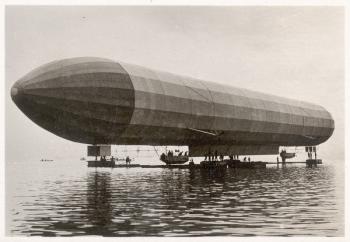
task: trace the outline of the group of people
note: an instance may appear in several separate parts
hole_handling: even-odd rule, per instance
[[[107,160],[106,156],[101,156],[100,159],[100,161],[107,161]],[[110,161],[114,162],[115,160],[116,159],[112,156],[111,155]]]
[[[106,156],[101,156],[100,159],[100,161],[107,161]]]
[[[203,160],[208,161],[206,160],[211,161],[220,161],[218,160],[223,161],[224,159],[224,155],[221,154],[219,155],[217,150],[216,149],[214,153],[213,153],[209,150],[207,154],[206,153],[204,157],[206,158]]]
[[[188,152],[186,151],[183,155],[183,151],[180,152],[176,155],[175,156],[188,156]],[[167,152],[167,156],[169,157],[173,157],[174,155],[174,152],[170,150],[170,151]],[[164,154],[165,155],[163,152],[162,156]]]
[[[130,165],[131,161],[130,157],[128,155],[125,160],[126,161],[126,165]],[[106,156],[101,156],[100,159],[100,161],[104,161],[105,163],[107,161]],[[117,158],[116,160],[113,155],[112,157],[111,155],[110,162],[116,162],[114,161],[119,159]]]
[[[229,159],[232,160],[239,160],[239,155],[229,155]]]
[[[219,156],[217,151],[216,150],[213,154],[210,150],[204,157],[205,159],[203,160],[208,161],[223,161],[225,157],[221,153]],[[239,155],[237,155],[233,154],[228,156],[231,161],[234,160],[239,160]],[[246,161],[251,162],[250,157],[244,157],[243,160],[245,163]]]
[[[244,157],[243,161],[246,162],[246,161],[250,162],[251,161],[249,156],[248,158],[246,157]]]

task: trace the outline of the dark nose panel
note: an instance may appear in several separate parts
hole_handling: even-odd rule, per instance
[[[13,100],[20,109],[33,121],[40,126],[57,135],[70,140],[82,143],[95,144],[109,144],[118,142],[119,138],[129,124],[134,108],[135,97],[134,90],[129,74],[123,69],[121,65],[110,60],[97,58],[73,58],[50,63],[34,70],[15,83],[11,90],[11,95]]]

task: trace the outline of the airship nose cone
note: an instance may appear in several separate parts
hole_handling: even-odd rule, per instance
[[[12,87],[11,90],[11,97],[14,98],[15,98],[18,93],[18,88],[14,87]]]
[[[11,91],[11,97],[14,103],[17,105],[19,104],[23,91],[23,88],[18,85],[18,83],[16,83],[12,86]]]
[[[82,57],[80,58],[64,59],[46,64],[30,72],[15,83],[11,90],[11,95],[12,99],[19,109],[29,118],[34,122],[45,129],[59,136],[76,142],[94,144],[112,143],[118,138],[130,121],[134,105],[134,91],[132,83],[128,74],[119,63],[105,59],[89,57]]]

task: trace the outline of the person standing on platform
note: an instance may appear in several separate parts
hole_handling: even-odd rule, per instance
[[[130,159],[128,155],[126,158],[126,164],[127,166],[130,165]]]

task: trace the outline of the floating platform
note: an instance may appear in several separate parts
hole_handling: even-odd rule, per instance
[[[304,164],[307,162],[305,161],[287,161],[283,162],[279,161],[281,162],[265,162],[268,164],[280,165],[285,164]]]
[[[294,164],[298,164],[315,165],[322,164],[322,159],[308,159],[305,161],[294,161],[286,162],[288,161],[284,162],[265,162],[268,164],[279,165]]]
[[[104,161],[98,160],[94,160],[92,161],[87,161],[88,163],[88,167],[115,167],[115,162],[111,161]]]
[[[242,169],[255,169],[266,168],[267,162],[258,161],[254,161],[248,162],[250,161],[244,162],[243,162],[239,160],[225,160],[229,168]]]
[[[198,165],[198,168],[203,169],[211,169],[215,170],[222,169],[226,169],[228,166],[226,161],[203,161]],[[196,165],[191,163],[190,168],[196,168]]]
[[[166,168],[175,169],[173,168],[182,169],[189,169],[189,166],[191,165],[150,165],[132,164],[115,164],[115,162],[107,161],[98,161],[92,160],[94,161],[87,161],[88,163],[88,167],[96,167],[115,168]],[[196,165],[194,166],[198,166],[200,165]]]
[[[122,168],[156,168],[179,169],[223,169],[227,168],[242,169],[257,169],[266,168],[267,164],[271,165],[271,164],[275,165],[294,164],[305,164],[309,167],[316,166],[323,163],[321,159],[309,159],[305,161],[286,162],[282,163],[257,161],[245,162],[238,160],[211,161],[203,161],[199,164],[195,164],[191,163],[187,164],[163,165],[152,165],[130,164],[115,164],[115,162],[109,161],[99,161],[94,160],[92,161],[88,161],[88,167],[99,167]]]
[[[161,168],[176,169],[189,169],[190,165],[186,164],[188,165],[140,165],[141,168]]]
[[[189,163],[190,164],[168,165],[151,165],[129,164],[115,164],[115,162],[109,161],[99,161],[94,160],[92,161],[88,161],[88,167],[92,167],[127,168],[156,168],[179,169],[223,169],[230,168],[251,169],[266,168],[267,162],[256,161],[248,162],[241,162],[238,160],[229,161],[231,160],[217,161],[203,161],[199,164]]]

